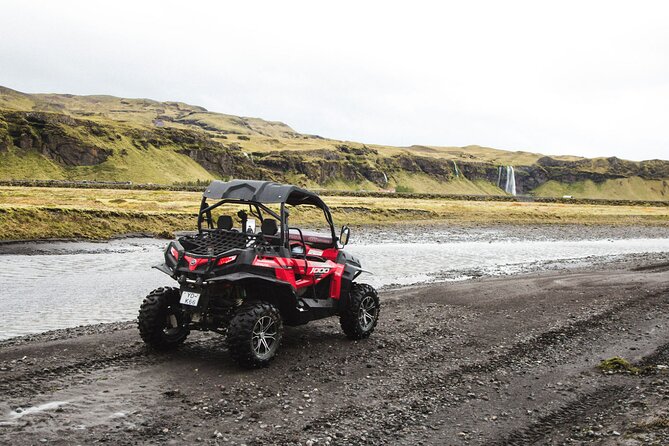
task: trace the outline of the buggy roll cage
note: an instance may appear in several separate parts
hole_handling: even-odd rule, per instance
[[[235,204],[248,205],[251,215],[263,220],[263,211],[270,215],[280,222],[281,227],[280,236],[280,246],[289,247],[289,233],[291,229],[297,230],[300,235],[300,239],[304,240],[300,228],[290,228],[288,223],[289,213],[286,204],[293,206],[304,205],[311,205],[322,210],[330,229],[333,247],[337,243],[338,239],[335,234],[335,228],[331,213],[327,205],[313,192],[290,185],[284,185],[267,181],[237,180],[226,182],[215,180],[208,187],[203,195],[197,220],[198,233],[210,231],[214,226],[211,213],[212,210],[224,204]],[[280,210],[278,214],[263,203],[280,203]],[[207,198],[220,200],[212,205],[208,205]],[[202,223],[206,220],[208,228],[204,229]]]

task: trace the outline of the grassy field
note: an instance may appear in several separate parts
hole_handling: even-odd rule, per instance
[[[619,199],[636,200],[651,200],[666,199],[669,195],[669,182],[665,180],[651,180],[634,177],[628,178],[610,179],[600,183],[596,183],[589,180],[569,184],[552,181],[548,181],[537,188],[534,192],[537,196],[556,197],[567,195],[579,198],[584,197],[596,199],[604,199],[614,197]]]
[[[193,160],[172,150],[160,150],[153,148],[139,150],[131,147],[125,150],[123,157],[113,156],[107,161],[99,165],[89,166],[63,166],[42,156],[35,151],[30,151],[19,154],[14,150],[9,150],[4,153],[0,153],[0,178],[25,179],[85,180],[94,179],[100,181],[116,181],[120,176],[124,181],[166,183],[174,183],[186,178],[192,181],[206,181],[214,179],[214,176]]]
[[[194,230],[201,194],[196,192],[20,187],[0,187],[0,240],[51,238],[78,238],[101,239],[131,233],[145,233],[168,238],[174,230]],[[626,206],[522,202],[474,201],[441,199],[328,196],[326,200],[332,211],[336,225],[347,224],[353,225],[412,224],[419,222],[436,222],[456,225],[541,224],[669,225],[669,206]],[[322,217],[317,211],[292,212],[291,218],[306,225],[320,222]]]

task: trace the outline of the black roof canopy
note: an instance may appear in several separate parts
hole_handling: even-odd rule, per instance
[[[286,203],[291,205],[310,204],[322,208],[325,206],[323,201],[314,193],[296,186],[276,183],[275,182],[254,180],[233,180],[226,182],[215,180],[205,189],[204,197],[214,199],[225,199],[256,202],[263,203]]]

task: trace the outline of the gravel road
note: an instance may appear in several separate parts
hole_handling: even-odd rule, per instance
[[[335,318],[287,330],[280,355],[269,368],[251,371],[239,369],[228,357],[220,335],[193,333],[180,351],[156,355],[145,350],[132,323],[106,324],[46,333],[0,342],[0,444],[138,444],[355,445],[400,444],[409,445],[648,444],[669,445],[669,275],[667,260],[637,259],[591,269],[543,272],[526,275],[482,279],[381,292],[382,312],[378,328],[369,340],[350,342],[342,334]],[[641,371],[604,373],[596,367],[602,359],[623,356]]]

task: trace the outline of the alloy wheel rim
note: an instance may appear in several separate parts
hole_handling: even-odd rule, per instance
[[[252,346],[254,351],[258,358],[264,359],[272,355],[276,347],[277,341],[277,334],[278,332],[276,322],[271,316],[264,316],[256,321],[252,333]]]
[[[372,296],[368,296],[370,295],[364,297],[360,305],[359,310],[358,318],[361,328],[366,331],[370,329],[373,325],[376,319],[378,312],[378,308]]]

